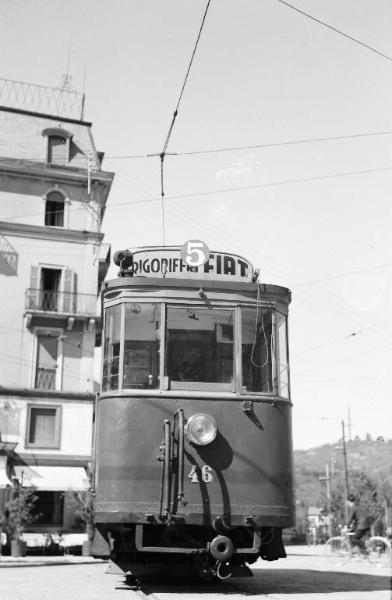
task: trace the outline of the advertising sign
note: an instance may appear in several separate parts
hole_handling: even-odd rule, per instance
[[[199,240],[191,240],[186,242],[180,247],[147,247],[130,250],[133,256],[132,266],[133,276],[154,277],[166,277],[182,279],[211,279],[231,281],[251,281],[254,274],[254,268],[246,259],[240,256],[223,252],[209,250],[207,245]]]

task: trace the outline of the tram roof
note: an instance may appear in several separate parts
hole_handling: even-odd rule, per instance
[[[291,291],[287,288],[279,285],[245,281],[243,282],[212,279],[193,278],[191,279],[186,278],[182,279],[178,278],[163,277],[125,276],[103,282],[103,291],[121,288],[144,288],[179,289],[219,291],[228,293],[233,292],[247,293],[255,296],[259,293],[274,296],[286,297],[289,303],[291,300]]]

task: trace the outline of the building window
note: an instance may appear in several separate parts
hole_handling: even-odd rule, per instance
[[[59,407],[28,405],[27,426],[26,447],[45,448],[59,448],[60,444],[60,425],[61,407]]]
[[[48,163],[54,164],[63,165],[67,164],[69,160],[69,144],[67,138],[59,135],[49,135],[48,138]]]
[[[59,192],[54,191],[47,194],[46,198],[45,213],[45,226],[51,226],[64,227],[64,213],[65,203],[63,195]]]
[[[53,164],[64,165],[68,163],[70,159],[70,152],[72,136],[72,132],[68,131],[60,126],[54,127],[47,128],[42,131],[43,136],[47,137],[47,162]]]
[[[41,309],[46,311],[57,312],[59,304],[59,296],[62,271],[61,269],[43,268],[41,270],[40,295],[40,305]]]
[[[56,388],[58,351],[59,341],[57,334],[53,335],[37,335],[37,354],[35,380],[35,389],[55,390]]]
[[[34,493],[37,499],[34,505],[34,512],[36,517],[34,520],[34,525],[57,526],[63,526],[64,502],[64,492],[52,491],[36,491]]]
[[[77,274],[69,268],[62,268],[48,267],[32,265],[31,269],[30,288],[27,289],[26,296],[26,308],[29,309],[52,312],[75,313],[77,309],[77,302],[78,298],[77,289]]]

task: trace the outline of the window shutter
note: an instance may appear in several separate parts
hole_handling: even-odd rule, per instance
[[[66,164],[67,160],[67,150],[68,146],[66,138],[59,136],[53,136],[48,136],[48,162],[54,164],[58,164],[62,165]]]
[[[27,300],[27,307],[25,308],[32,309],[39,309],[39,282],[38,280],[39,270],[38,266],[31,265],[30,283],[30,287]]]
[[[63,311],[69,313],[73,313],[74,311],[73,291],[74,281],[74,272],[70,269],[66,269],[64,273],[63,299]]]

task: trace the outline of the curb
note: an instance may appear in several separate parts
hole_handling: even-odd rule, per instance
[[[102,559],[97,559],[90,557],[69,557],[65,558],[61,557],[16,557],[2,556],[0,559],[0,568],[30,567],[49,566],[66,566],[84,564],[98,564],[108,562]]]

